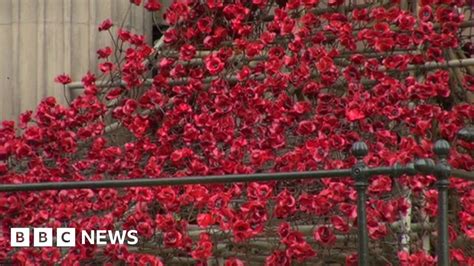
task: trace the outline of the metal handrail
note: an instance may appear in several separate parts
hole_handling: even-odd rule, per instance
[[[467,171],[459,169],[451,169],[452,176],[455,177],[470,181],[474,181],[474,172],[472,171]]]
[[[116,180],[79,181],[73,182],[50,182],[36,183],[14,184],[0,185],[0,192],[36,191],[45,190],[91,189],[106,188],[142,187],[159,186],[187,185],[194,184],[210,184],[225,183],[248,182],[258,181],[258,182],[283,180],[306,179],[317,179],[327,177],[336,177],[351,176],[351,169],[339,169],[335,170],[312,171],[304,172],[267,173],[226,175],[206,176],[192,176],[150,179],[144,178],[138,179]]]
[[[207,184],[249,182],[281,181],[286,180],[331,178],[342,177],[352,177],[355,181],[354,185],[357,192],[358,259],[360,265],[369,265],[369,256],[366,208],[367,195],[366,191],[369,184],[369,177],[377,175],[389,175],[394,178],[404,175],[411,175],[418,174],[429,175],[433,174],[437,177],[438,201],[439,205],[438,220],[438,265],[449,266],[448,217],[448,197],[449,177],[461,178],[470,181],[474,181],[474,172],[451,168],[447,160],[449,154],[450,146],[446,140],[439,140],[435,144],[433,149],[438,158],[437,162],[431,159],[419,159],[412,163],[403,166],[399,164],[388,166],[370,168],[362,161],[368,153],[368,146],[363,142],[356,142],[352,147],[352,153],[358,160],[351,169],[340,169],[298,172],[270,173],[239,174],[208,176],[169,177],[152,179],[148,178],[120,180],[107,180],[60,182],[27,183],[19,184],[0,184],[0,192],[19,192],[55,190],[114,188],[185,185],[194,184]]]

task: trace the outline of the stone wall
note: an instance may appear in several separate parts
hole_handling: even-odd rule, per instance
[[[73,81],[79,81],[84,73],[89,70],[96,72],[97,60],[95,50],[110,43],[110,37],[105,33],[98,34],[97,27],[102,20],[110,18],[117,24],[121,23],[130,5],[128,0],[0,0],[0,120],[9,119],[16,119],[20,113],[26,110],[34,109],[38,102],[46,96],[54,96],[64,103],[64,93],[61,85],[54,83],[54,77],[59,74],[65,72],[72,76]],[[152,24],[150,15],[141,7],[133,6],[123,26],[150,37]]]

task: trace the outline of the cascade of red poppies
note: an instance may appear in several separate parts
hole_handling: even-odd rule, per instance
[[[59,106],[54,98],[45,98],[34,111],[25,111],[17,124],[3,120],[0,129],[0,179],[2,183],[177,177],[191,175],[218,175],[234,173],[281,172],[349,168],[356,162],[349,152],[352,143],[361,139],[371,147],[366,161],[369,166],[392,165],[396,162],[407,163],[417,158],[433,157],[432,143],[442,137],[453,144],[449,163],[458,168],[474,171],[474,144],[456,138],[456,131],[474,123],[474,64],[469,63],[472,51],[469,41],[470,0],[423,0],[409,6],[410,1],[371,1],[355,5],[353,1],[311,0],[267,1],[175,0],[163,15],[170,27],[163,34],[164,47],[149,46],[145,37],[115,26],[121,23],[105,19],[97,30],[112,33],[114,46],[98,49],[100,78],[88,72],[82,80],[85,91],[67,106]],[[356,264],[356,196],[352,178],[218,185],[192,185],[169,187],[0,193],[0,261],[25,265],[90,263],[148,265],[195,263],[201,265],[224,262],[226,266],[247,264],[288,265],[298,262]],[[436,179],[432,176],[416,175],[395,180],[387,176],[375,176],[370,182],[367,209],[371,254],[378,264],[435,265],[435,249],[430,244],[436,240],[437,193],[433,186]],[[104,229],[137,230],[140,244],[133,247],[121,245],[78,245],[66,250],[55,248],[10,248],[9,227],[74,227],[80,230]],[[451,179],[450,243],[452,260],[462,265],[474,264],[474,252],[468,245],[474,241],[474,190],[472,182]],[[131,5],[154,12],[162,8],[158,1],[132,0]],[[62,73],[55,80],[68,85],[72,78]]]

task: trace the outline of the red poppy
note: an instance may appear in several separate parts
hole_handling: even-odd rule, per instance
[[[215,55],[212,55],[205,58],[205,60],[206,69],[207,69],[211,75],[215,75],[221,72],[224,68],[225,64],[219,57]]]
[[[110,19],[106,19],[100,23],[98,27],[98,30],[101,31],[105,31],[109,29],[113,26],[112,20]]]
[[[161,9],[161,5],[159,1],[158,3],[158,0],[147,0],[144,6],[147,10],[152,12],[157,11],[159,11]]]
[[[316,241],[325,246],[332,246],[336,241],[336,237],[331,229],[326,226],[321,226],[317,228],[314,233],[314,237]]]
[[[98,57],[99,59],[104,58],[105,58],[109,57],[112,53],[112,48],[111,48],[107,46],[107,47],[97,50]]]
[[[70,76],[66,74],[61,74],[57,76],[54,80],[56,82],[64,85],[68,84],[72,82],[72,80]]]

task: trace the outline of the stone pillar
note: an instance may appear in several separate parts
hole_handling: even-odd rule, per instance
[[[107,33],[98,33],[97,28],[101,21],[107,18],[111,18],[115,25],[120,25],[127,12],[130,12],[124,23],[124,27],[145,35],[150,40],[152,24],[150,14],[142,7],[130,6],[130,0],[0,0],[0,120],[9,119],[16,120],[20,113],[34,108],[41,99],[47,96],[54,96],[64,105],[64,93],[61,85],[54,83],[54,76],[64,72],[70,74],[74,82],[79,80],[89,70],[97,73],[97,57],[95,51],[106,45],[111,45],[110,38]]]

